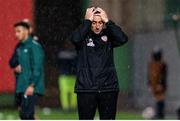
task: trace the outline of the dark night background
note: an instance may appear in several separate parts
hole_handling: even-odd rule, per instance
[[[52,100],[50,105],[56,105],[56,103],[59,103],[58,98],[56,98],[58,95],[57,89],[58,87],[57,82],[59,74],[59,72],[57,66],[57,57],[58,51],[62,48],[63,48],[64,43],[67,43],[67,41],[70,41],[69,38],[72,31],[79,25],[81,21],[82,11],[82,1],[80,0],[51,0],[53,1],[47,0],[35,0],[34,6],[35,6],[34,12],[35,26],[36,26],[35,31],[40,40],[40,41],[45,49],[46,57],[46,87],[46,98],[48,99],[43,99],[45,100],[49,99]]]

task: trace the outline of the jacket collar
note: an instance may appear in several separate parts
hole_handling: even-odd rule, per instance
[[[91,29],[90,34],[91,36],[96,37],[100,37],[104,34],[104,30],[103,30],[98,34],[94,33]]]
[[[21,42],[22,44],[26,44],[32,41],[32,36],[29,36],[27,39]]]

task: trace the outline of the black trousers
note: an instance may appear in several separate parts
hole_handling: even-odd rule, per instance
[[[165,106],[165,101],[164,100],[156,102],[156,113],[155,118],[158,119],[164,119],[165,118],[164,114]]]
[[[107,92],[95,93],[91,93],[87,92],[89,93],[77,93],[78,111],[80,121],[84,119],[93,120],[96,112],[97,107],[98,108],[99,114],[101,120],[107,119],[111,119],[114,120],[116,115],[116,109],[118,96],[118,92]]]
[[[16,105],[17,105],[19,109],[19,113],[20,119],[25,120],[25,119],[28,120],[34,120],[35,118],[34,119],[35,110],[35,106],[37,102],[37,98],[38,96],[37,94],[33,94],[35,95],[25,97],[23,93],[19,93],[15,95],[15,97]]]

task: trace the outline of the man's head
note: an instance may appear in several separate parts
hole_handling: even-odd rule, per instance
[[[26,18],[27,19],[23,19],[22,22],[24,22],[28,24],[29,26],[29,30],[31,34],[33,33],[33,29],[32,24],[30,20]]]
[[[27,39],[30,33],[30,28],[29,24],[28,24],[25,22],[19,22],[15,24],[14,25],[15,31],[15,35],[17,39],[17,40],[22,41]]]
[[[160,61],[162,59],[163,53],[161,48],[156,47],[156,48],[153,49],[152,54],[152,58],[156,61]]]
[[[91,29],[95,34],[99,34],[103,29],[104,25],[104,23],[100,15],[100,12],[98,11],[97,10],[94,14],[92,23],[91,28]]]

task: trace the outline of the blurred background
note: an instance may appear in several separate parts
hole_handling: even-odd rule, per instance
[[[75,77],[72,78],[72,83],[67,85],[73,85],[67,88],[68,91],[61,86],[61,77],[64,73],[65,68],[70,71],[71,76],[74,70],[74,59],[76,55],[74,47],[69,41],[68,37],[75,28],[79,26],[84,17],[86,8],[92,6],[98,6],[103,8],[107,13],[109,18],[117,24],[128,34],[129,42],[125,46],[115,49],[114,58],[119,80],[120,92],[118,102],[118,112],[117,119],[142,119],[142,111],[147,107],[153,107],[155,101],[152,95],[148,90],[147,81],[148,83],[147,72],[148,63],[150,60],[152,50],[157,47],[163,49],[164,59],[168,66],[167,84],[168,86],[166,96],[166,119],[176,119],[176,111],[180,106],[180,95],[179,91],[180,81],[180,61],[179,54],[180,50],[179,46],[180,40],[180,0],[51,0],[0,0],[1,7],[0,8],[1,13],[0,18],[0,83],[0,119],[17,119],[18,117],[14,104],[14,97],[15,81],[13,73],[8,65],[8,61],[17,42],[14,35],[13,24],[24,19],[29,19],[32,23],[34,29],[34,33],[38,36],[40,42],[43,46],[45,50],[46,56],[45,70],[46,74],[45,86],[46,88],[44,96],[39,99],[38,108],[37,112],[40,118],[45,119],[77,119],[76,103],[74,100],[74,94],[72,94]],[[74,103],[72,107],[67,107],[71,104],[65,104],[62,102],[70,102]],[[66,95],[68,101],[64,101],[67,99],[61,99]]]

